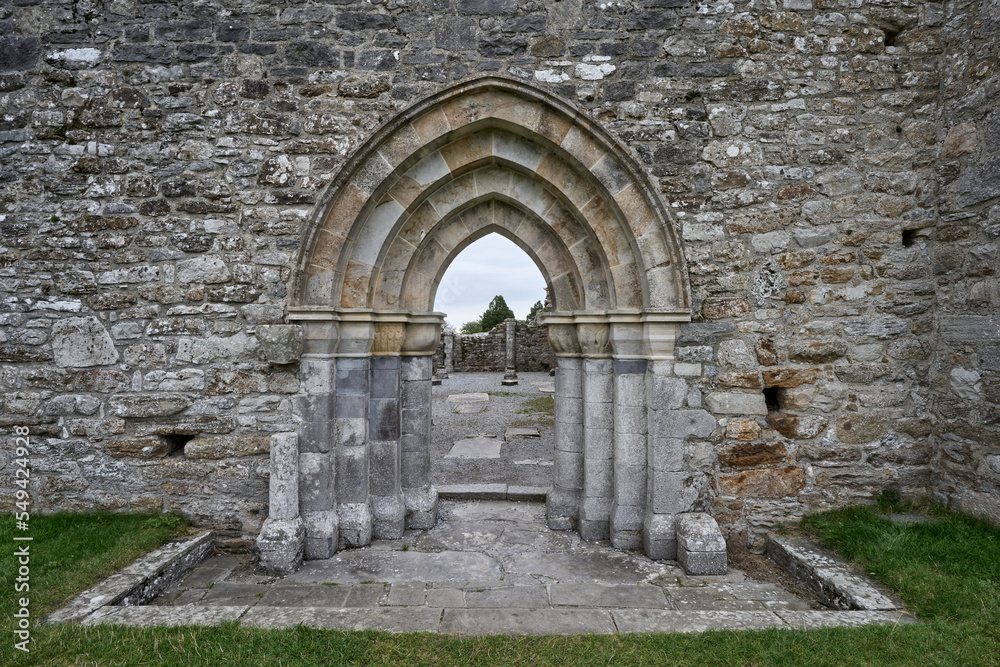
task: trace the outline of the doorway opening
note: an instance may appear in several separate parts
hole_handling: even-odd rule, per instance
[[[431,481],[443,497],[453,496],[542,500],[553,480],[555,357],[548,342],[547,328],[537,322],[546,302],[547,282],[531,258],[512,241],[497,233],[490,233],[467,245],[446,269],[436,292],[434,311],[447,313],[435,364],[435,376],[432,396]]]

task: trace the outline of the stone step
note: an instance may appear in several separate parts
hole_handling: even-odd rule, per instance
[[[435,485],[440,499],[463,500],[504,500],[542,502],[546,501],[547,487],[541,487],[500,484],[457,484],[453,485]]]

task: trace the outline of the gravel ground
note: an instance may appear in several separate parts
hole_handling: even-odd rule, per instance
[[[516,485],[547,487],[551,485],[553,456],[552,393],[540,390],[553,388],[554,378],[547,373],[520,373],[518,386],[501,386],[503,373],[454,373],[433,389],[432,429],[432,481],[437,485],[502,483]],[[502,441],[499,459],[445,458],[457,440],[479,435],[494,436]],[[510,426],[535,427],[539,432],[539,438],[514,438],[504,442],[505,433]],[[467,393],[487,393],[490,400],[484,404],[447,402],[449,396]],[[455,411],[458,405],[470,406],[483,405],[483,411],[463,414]]]

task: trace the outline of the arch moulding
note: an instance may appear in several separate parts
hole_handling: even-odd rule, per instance
[[[273,473],[271,511],[259,542],[262,559],[274,569],[291,569],[303,558],[328,558],[340,545],[365,545],[373,538],[401,538],[404,528],[430,527],[436,518],[437,496],[430,479],[431,356],[437,347],[444,314],[433,312],[434,297],[447,265],[470,243],[493,231],[513,240],[534,260],[549,285],[554,307],[544,318],[557,357],[554,483],[548,494],[547,515],[551,528],[578,529],[586,539],[610,538],[620,548],[644,547],[652,556],[673,557],[673,514],[688,510],[673,499],[681,470],[662,427],[666,410],[652,400],[671,373],[676,325],[690,319],[690,291],[679,238],[669,215],[639,164],[606,130],[569,103],[521,82],[489,77],[455,85],[414,104],[381,127],[345,164],[326,192],[306,230],[294,274],[289,320],[304,326],[305,342],[301,366],[303,393],[297,398],[298,444],[272,465],[297,470],[276,493]]]

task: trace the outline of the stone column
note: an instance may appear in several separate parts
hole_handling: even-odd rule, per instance
[[[401,359],[397,354],[390,356],[377,356],[380,339],[378,329],[387,326],[380,323],[377,327],[370,372],[369,443],[370,471],[370,503],[373,519],[373,537],[380,539],[397,539],[403,536],[405,511],[400,476],[400,382]],[[398,325],[400,342],[402,337],[402,325]]]
[[[443,371],[446,376],[454,372],[454,339],[455,335],[453,330],[449,329],[444,333],[444,367]]]
[[[683,426],[689,422],[681,412],[687,391],[687,382],[673,375],[673,352],[677,326],[674,322],[659,322],[651,315],[646,317],[644,332],[646,350],[649,361],[646,378],[647,416],[649,433],[647,452],[648,478],[646,511],[643,522],[643,548],[648,557],[655,559],[675,559],[677,555],[676,522],[679,513],[687,510],[678,503],[684,493],[684,455]],[[708,418],[710,432],[714,426],[714,419],[705,412]]]
[[[401,352],[401,481],[406,513],[406,527],[413,529],[430,529],[436,521],[438,502],[437,492],[432,485],[430,460],[432,393],[432,356],[438,340],[442,316],[430,314],[411,318],[406,327],[405,339]],[[447,331],[445,341],[454,337]]]
[[[583,486],[583,411],[582,388],[582,362],[575,324],[570,316],[557,317],[549,316],[546,321],[549,326],[549,339],[558,361],[555,384],[554,486],[547,495],[546,512],[548,526],[555,530],[569,530],[575,528],[578,522],[580,497]]]
[[[373,530],[373,520],[369,505],[369,463],[367,442],[368,438],[370,393],[369,389],[370,361],[369,354],[374,334],[374,326],[369,313],[343,313],[336,363],[335,442],[335,460],[336,472],[335,489],[339,519],[340,538],[350,547],[365,546],[371,542]]]
[[[613,423],[613,370],[608,324],[602,322],[580,323],[577,328],[581,350],[584,355],[582,373],[583,420],[583,495],[580,508],[579,533],[584,540],[608,539],[610,535],[610,518],[613,495],[613,446],[614,436]]]
[[[504,386],[513,386],[518,384],[518,379],[516,371],[516,321],[512,318],[508,318],[505,322],[505,351],[506,355],[505,374],[501,384]]]
[[[646,488],[646,455],[647,432],[646,397],[646,363],[642,342],[642,326],[638,321],[638,316],[622,316],[611,318],[611,340],[614,351],[613,371],[614,375],[614,490],[610,526],[612,544],[618,549],[637,549],[642,547],[642,529],[645,510]]]
[[[283,575],[293,573],[303,561],[306,529],[299,513],[298,484],[298,438],[296,433],[276,433],[271,436],[270,450],[269,512],[256,542],[261,564],[267,571]]]
[[[303,358],[300,367],[303,393],[295,400],[295,411],[301,420],[299,430],[299,503],[306,530],[305,559],[328,559],[337,551],[339,539],[339,527],[334,490],[335,469],[334,465],[333,428],[335,396],[335,358],[316,355]]]

